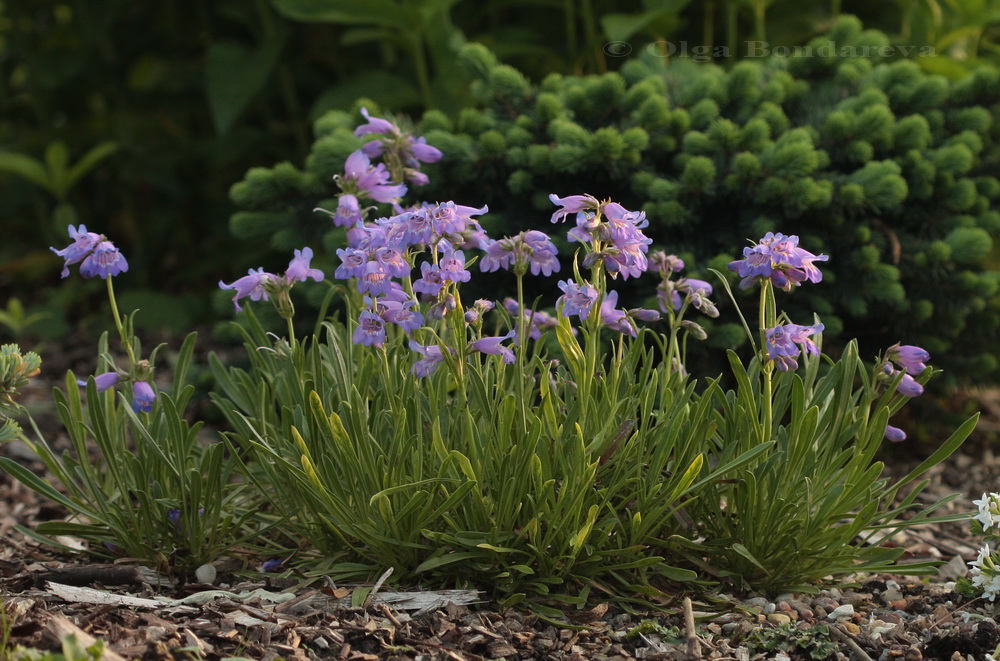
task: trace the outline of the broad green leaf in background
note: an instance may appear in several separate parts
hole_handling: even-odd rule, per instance
[[[267,38],[256,51],[234,42],[215,43],[208,49],[205,66],[205,84],[209,105],[217,132],[222,135],[228,132],[236,120],[266,83],[278,61],[284,40],[284,30],[278,30]]]

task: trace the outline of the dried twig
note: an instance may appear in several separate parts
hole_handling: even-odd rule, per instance
[[[683,604],[687,655],[689,659],[701,659],[702,655],[700,643],[696,631],[692,603],[689,597],[684,597]]]
[[[871,657],[855,642],[853,638],[836,626],[831,626],[829,630],[832,636],[840,642],[845,644],[851,651],[859,661],[874,661]]]

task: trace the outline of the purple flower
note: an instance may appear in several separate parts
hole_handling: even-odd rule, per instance
[[[900,442],[906,440],[906,435],[903,430],[887,424],[884,435],[885,439],[891,442]]]
[[[94,379],[97,392],[104,392],[118,383],[121,379],[121,375],[116,372],[107,372],[93,377]],[[78,385],[86,387],[87,383],[87,380],[77,380]]]
[[[417,303],[413,300],[408,300],[401,302],[387,298],[379,299],[380,306],[385,308],[382,314],[384,320],[400,326],[407,331],[412,331],[422,326],[424,322],[423,317],[420,312],[412,309]]]
[[[69,266],[83,260],[102,240],[102,236],[92,232],[88,232],[86,226],[82,224],[76,227],[68,225],[68,233],[73,242],[61,251],[51,246],[50,248],[56,255],[64,258],[64,267],[61,273],[61,278],[66,278],[70,273]]]
[[[290,283],[299,282],[303,282],[311,278],[314,282],[319,282],[323,280],[324,276],[323,272],[318,269],[310,268],[310,263],[313,256],[312,248],[306,247],[300,250],[294,250],[294,257],[290,262],[284,277]]]
[[[416,161],[427,163],[431,163],[439,161],[443,156],[442,152],[438,149],[426,143],[425,137],[417,137],[409,146],[409,152]]]
[[[368,122],[359,126],[354,130],[354,135],[359,137],[363,135],[374,133],[389,135],[399,133],[399,129],[391,122],[385,119],[373,117],[370,116],[367,108],[362,108],[361,113]]]
[[[564,293],[557,301],[557,307],[563,316],[568,317],[576,315],[582,320],[587,318],[592,307],[599,297],[599,292],[588,283],[581,285],[571,280],[558,282],[559,287]]]
[[[510,269],[516,265],[528,265],[533,275],[543,274],[547,276],[559,271],[560,266],[556,257],[557,249],[548,236],[542,232],[535,230],[529,230],[512,237],[502,239],[498,241],[487,241],[486,254],[480,263],[482,272],[492,272],[499,268]]]
[[[359,223],[363,220],[360,209],[359,201],[354,194],[344,193],[338,197],[338,206],[336,211],[333,215],[333,221],[335,226],[352,227]]]
[[[649,254],[649,260],[653,269],[659,272],[663,277],[667,277],[673,273],[677,273],[684,269],[685,265],[684,261],[675,255],[667,255],[662,249]]]
[[[740,287],[745,289],[764,279],[770,279],[775,286],[787,291],[807,280],[816,284],[822,280],[822,273],[813,263],[819,261],[825,261],[830,258],[825,255],[815,255],[798,247],[799,236],[792,235],[788,236],[768,232],[755,246],[744,248],[744,259],[731,262],[728,267],[742,278]]]
[[[392,184],[390,174],[382,163],[372,166],[369,158],[363,151],[359,150],[352,153],[345,162],[345,176],[340,180],[341,186],[345,193],[363,193],[375,200],[381,202],[391,202],[405,195],[407,189],[405,184]]]
[[[553,213],[550,219],[552,223],[560,222],[565,220],[567,215],[574,213],[578,213],[586,209],[598,209],[599,203],[592,195],[573,195],[562,198],[550,193],[549,198],[552,203],[562,208]]]
[[[912,345],[901,345],[897,344],[889,348],[887,355],[888,359],[892,361],[912,375],[919,375],[927,367],[925,363],[930,360],[930,353],[920,347]]]
[[[408,276],[411,271],[411,266],[399,250],[392,247],[385,246],[376,249],[375,254],[376,259],[385,267],[390,276],[398,278],[402,278]]]
[[[352,337],[353,342],[360,345],[381,347],[385,341],[386,335],[384,321],[379,315],[369,310],[364,310],[360,313],[359,320],[359,325],[355,330]]]
[[[347,279],[351,277],[359,277],[363,276],[368,259],[367,252],[363,250],[352,248],[338,249],[337,254],[342,263],[335,272],[335,277],[339,279]]]
[[[602,302],[600,310],[602,324],[606,327],[620,332],[629,334],[632,338],[637,336],[637,330],[632,324],[625,312],[616,308],[618,301],[618,291],[609,291]]]
[[[500,343],[509,339],[515,336],[515,331],[512,330],[503,336],[497,336],[485,337],[472,343],[472,348],[483,353],[494,355],[501,355],[507,364],[513,363],[516,357],[510,348],[502,346]]]
[[[795,324],[783,324],[766,330],[766,346],[769,358],[776,363],[779,370],[787,371],[796,369],[798,364],[795,358],[799,355],[800,349],[814,355],[819,353],[818,346],[809,337],[824,330],[823,324],[818,323],[811,326],[803,326]]]
[[[637,319],[644,322],[653,322],[658,321],[661,317],[660,313],[656,310],[641,308],[636,308],[628,310],[627,314],[628,318]]]
[[[156,393],[151,385],[145,381],[137,381],[133,383],[133,410],[136,412],[142,411],[148,413],[152,411],[154,401],[156,397]]]
[[[439,261],[439,266],[441,279],[445,281],[456,282],[468,282],[471,277],[470,272],[465,269],[465,261],[464,254],[461,250],[455,251],[450,244],[443,242],[438,247],[443,249],[444,255]]]
[[[86,278],[97,276],[105,279],[111,276],[115,276],[122,272],[128,271],[128,265],[126,259],[110,241],[101,241],[90,254],[85,257],[80,267],[80,274]]]
[[[168,521],[174,526],[179,528],[182,514],[180,509],[176,508],[171,508],[167,514]]]
[[[281,568],[284,561],[284,559],[273,558],[265,561],[261,564],[261,572],[272,572],[276,571]]]
[[[365,266],[364,272],[357,282],[357,288],[360,293],[367,293],[373,296],[387,293],[390,291],[392,282],[387,267],[377,260],[375,261],[368,261]]]
[[[433,296],[437,296],[445,285],[441,275],[439,266],[424,261],[421,265],[421,278],[413,282],[413,291]]]
[[[409,344],[410,349],[424,356],[412,366],[411,371],[417,376],[421,378],[427,377],[434,372],[438,364],[444,360],[443,352],[440,345],[423,345],[411,340]]]
[[[238,301],[243,298],[248,297],[253,301],[264,300],[268,300],[268,295],[264,288],[264,284],[271,278],[276,277],[271,274],[264,272],[263,267],[256,270],[252,269],[248,269],[248,275],[238,279],[231,284],[227,284],[220,280],[219,287],[225,290],[235,290],[236,292],[233,301],[236,311],[242,311]]]
[[[921,395],[924,391],[923,386],[916,381],[910,374],[905,373],[897,387],[897,392],[907,397],[916,397]]]

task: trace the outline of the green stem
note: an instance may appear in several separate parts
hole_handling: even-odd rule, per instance
[[[118,309],[111,275],[105,278],[111,309],[116,327],[118,331],[121,343],[129,358],[130,368],[134,366],[136,362],[131,340],[127,333],[124,323]]]
[[[773,392],[772,377],[775,363],[768,358],[766,330],[776,325],[776,314],[772,284],[769,280],[764,280],[761,287],[760,310],[759,314],[761,341],[759,360],[764,379],[762,397],[763,414],[761,443],[771,441],[773,430],[773,410],[772,406]]]
[[[515,378],[517,379],[522,427],[522,432],[527,433],[526,411],[530,404],[526,401],[525,386],[525,355],[528,349],[527,325],[528,321],[524,304],[523,280],[524,276],[523,268],[515,267],[517,282],[518,312],[516,341],[518,348],[516,355],[517,361],[517,368]]]

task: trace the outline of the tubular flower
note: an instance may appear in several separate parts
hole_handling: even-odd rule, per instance
[[[128,271],[128,264],[125,258],[111,241],[105,241],[99,242],[92,252],[84,258],[80,266],[80,275],[87,278],[98,276],[103,279]]]
[[[427,377],[435,371],[438,364],[444,360],[444,355],[440,345],[423,345],[411,340],[409,344],[410,349],[424,356],[414,364],[411,369],[412,373],[421,378]]]
[[[51,246],[50,248],[56,255],[64,258],[64,267],[61,273],[62,278],[68,277],[70,265],[83,261],[103,239],[102,235],[87,231],[86,226],[82,224],[77,227],[68,225],[68,233],[73,242],[61,251]]]
[[[916,397],[921,395],[924,391],[923,386],[919,383],[908,373],[904,372],[902,377],[897,385],[896,390],[898,393],[907,397]],[[893,367],[890,363],[886,363],[883,367],[883,371],[890,381],[895,379],[900,372]]]
[[[884,434],[885,439],[891,442],[901,442],[905,440],[907,436],[903,430],[888,424]]]
[[[763,280],[770,280],[774,286],[787,291],[807,280],[816,284],[822,280],[822,273],[813,262],[829,260],[828,255],[815,255],[797,246],[800,237],[793,235],[788,236],[768,232],[755,246],[744,248],[744,258],[729,263],[728,268],[743,278],[739,288],[746,289]]]
[[[888,359],[895,363],[909,374],[916,376],[923,372],[926,367],[926,363],[930,358],[930,353],[920,347],[912,345],[902,345],[896,344],[888,349],[887,354]]]
[[[152,411],[154,401],[156,397],[156,393],[152,386],[146,381],[137,381],[133,383],[133,410],[136,412],[144,412],[148,413]]]
[[[801,349],[816,356],[819,352],[818,346],[809,337],[824,330],[823,324],[819,323],[812,326],[804,326],[793,324],[783,324],[766,330],[765,334],[768,357],[775,362],[779,370],[788,371],[796,369],[798,365],[796,359]]]
[[[400,198],[405,194],[407,189],[405,184],[393,184],[384,164],[372,165],[368,156],[363,151],[359,150],[352,153],[345,162],[345,174],[337,180],[342,190],[346,193],[357,195],[364,194],[377,201],[388,203]]]
[[[496,241],[487,241],[486,254],[480,263],[481,271],[491,272],[501,268],[509,270],[519,265],[523,268],[529,267],[533,275],[543,274],[547,276],[559,271],[560,266],[556,258],[557,248],[545,233],[535,230],[529,230],[512,237],[506,238]]]
[[[564,293],[557,301],[557,308],[563,316],[568,317],[576,315],[582,320],[588,317],[591,309],[599,297],[599,292],[588,283],[579,284],[571,280],[559,281],[558,286]]]
[[[118,383],[121,379],[121,375],[116,372],[107,372],[93,377],[94,379],[97,392],[104,392]],[[85,387],[87,384],[87,380],[81,380],[77,380],[78,385]]]
[[[510,348],[502,346],[501,342],[505,341],[515,336],[516,332],[512,330],[503,336],[484,337],[476,341],[471,344],[472,348],[483,353],[502,356],[505,362],[509,364],[515,362],[515,356],[513,352]]]
[[[233,301],[235,308],[237,312],[242,310],[238,301],[243,298],[249,297],[251,301],[266,300],[269,298],[264,286],[269,279],[276,278],[273,274],[264,272],[263,268],[255,269],[248,269],[248,275],[238,279],[231,284],[227,284],[220,280],[218,284],[221,289],[228,290],[235,290],[235,295]]]
[[[352,343],[367,346],[372,346],[381,347],[384,343],[386,338],[385,323],[383,319],[377,314],[369,310],[364,310],[360,313],[359,320],[359,324],[352,336]]]
[[[304,282],[308,279],[318,282],[322,281],[324,277],[323,273],[320,269],[310,268],[310,264],[313,257],[313,252],[311,248],[307,247],[300,250],[294,250],[294,256],[287,267],[284,277],[289,283]]]
[[[443,250],[444,256],[439,260],[440,276],[442,280],[452,282],[467,282],[471,279],[471,274],[465,267],[465,260],[463,251],[455,249],[449,244],[443,242],[438,246]]]
[[[573,195],[562,198],[550,193],[549,197],[550,201],[561,208],[552,214],[550,221],[555,223],[564,221],[569,214],[582,212],[586,210],[596,210],[600,205],[597,199],[590,195]]]

